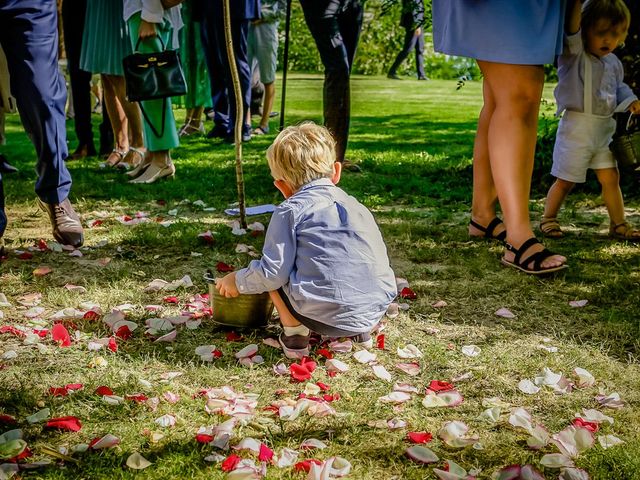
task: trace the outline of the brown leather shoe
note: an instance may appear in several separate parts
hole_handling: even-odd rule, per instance
[[[79,218],[68,199],[66,199],[58,204],[49,204],[39,200],[40,207],[48,213],[53,229],[53,236],[59,243],[76,247],[80,247],[83,243],[83,229]]]

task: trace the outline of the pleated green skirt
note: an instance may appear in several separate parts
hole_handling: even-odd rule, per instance
[[[89,72],[114,75],[123,75],[122,59],[132,53],[128,29],[127,25],[123,18],[123,0],[89,0],[87,4],[87,9],[82,44],[82,50],[80,62],[80,68]]]
[[[187,92],[183,99],[186,108],[207,107],[211,107],[212,105],[209,74],[207,70],[203,47],[201,42],[200,23],[193,20],[192,9],[192,0],[186,0],[182,5],[181,13],[183,19],[184,25],[180,32],[180,48],[179,52],[185,76],[187,87]]]

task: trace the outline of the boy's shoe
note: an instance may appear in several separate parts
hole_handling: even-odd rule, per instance
[[[610,237],[619,240],[625,241],[636,242],[640,241],[640,231],[631,226],[627,221],[626,221],[616,225],[612,224],[611,223],[609,233]]]
[[[369,332],[365,332],[355,336],[351,337],[351,339],[354,345],[366,349],[371,349],[373,346],[373,340]]]
[[[309,345],[310,335],[292,335],[288,336],[283,333],[279,334],[278,340],[283,349],[285,356],[291,359],[298,359],[309,355]]]
[[[561,238],[564,234],[558,221],[556,217],[545,217],[543,216],[540,221],[539,227],[541,232],[545,237],[552,238]]]

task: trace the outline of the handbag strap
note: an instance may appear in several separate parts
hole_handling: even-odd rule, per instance
[[[155,38],[159,39],[162,46],[162,51],[166,50],[166,45],[163,40],[161,35],[157,34],[156,34]],[[138,37],[134,51],[137,52],[141,41],[144,40],[140,37]],[[148,38],[152,38],[154,37],[150,37]]]
[[[154,126],[146,112],[141,102],[138,103],[144,118],[149,125],[152,131],[156,137],[160,138],[164,135],[165,127],[166,111],[166,107],[167,97],[163,98],[162,113],[162,126],[159,134],[158,131]]]

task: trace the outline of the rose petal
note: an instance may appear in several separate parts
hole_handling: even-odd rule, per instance
[[[77,417],[71,416],[65,417],[53,418],[47,421],[46,427],[51,428],[55,428],[57,429],[71,431],[75,432],[81,430],[82,425],[80,421]]]
[[[150,462],[139,453],[135,452],[128,457],[126,461],[126,465],[131,469],[140,470],[144,469],[153,464]]]
[[[439,459],[435,453],[428,448],[420,445],[416,445],[408,448],[404,453],[412,460],[419,463],[427,464],[434,463],[439,461]]]
[[[514,314],[509,310],[505,308],[499,308],[495,313],[495,315],[505,318],[515,318],[515,314]]]
[[[425,444],[430,442],[433,438],[432,434],[428,432],[407,432],[407,439],[414,443],[421,444]]]
[[[70,336],[66,328],[60,323],[55,323],[51,330],[52,338],[54,342],[57,342],[60,347],[67,347],[71,345],[71,341]]]

